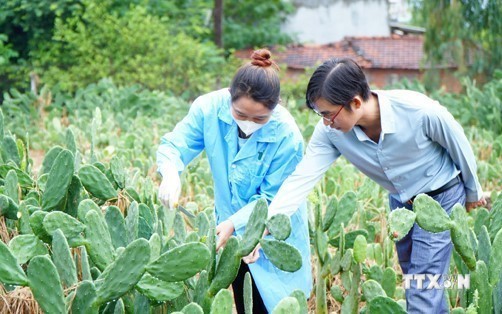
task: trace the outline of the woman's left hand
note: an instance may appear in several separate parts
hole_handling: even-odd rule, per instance
[[[259,250],[261,247],[259,243],[253,250],[250,254],[242,258],[242,262],[243,260],[246,264],[250,264],[255,262],[259,259],[260,255]]]

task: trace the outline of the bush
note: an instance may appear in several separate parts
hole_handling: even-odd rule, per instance
[[[117,85],[139,84],[147,89],[172,91],[176,95],[192,97],[215,88],[220,74],[229,72],[221,70],[226,64],[221,52],[211,43],[201,43],[181,32],[176,33],[166,20],[148,14],[145,8],[139,6],[133,7],[122,16],[115,14],[103,5],[88,2],[84,14],[66,19],[56,19],[54,43],[48,52],[42,52],[38,54],[39,66],[42,70],[42,81],[51,85],[60,85],[63,90],[72,91],[106,77],[112,78]],[[221,81],[226,81],[225,76]]]

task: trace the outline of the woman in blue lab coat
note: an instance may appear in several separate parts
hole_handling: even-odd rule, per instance
[[[251,61],[240,68],[233,78],[230,88],[221,89],[201,96],[194,101],[187,116],[170,132],[163,136],[157,154],[158,168],[163,178],[159,190],[159,199],[167,206],[171,208],[178,202],[181,188],[179,175],[193,159],[205,149],[213,176],[214,184],[215,209],[217,224],[216,232],[220,240],[217,247],[222,247],[231,234],[243,234],[252,206],[245,206],[262,197],[271,202],[282,183],[293,171],[303,156],[303,138],[294,120],[287,110],[279,104],[280,94],[280,84],[276,65],[270,58],[270,52],[266,50],[258,50],[252,54]],[[308,297],[312,284],[308,228],[306,207],[304,202],[291,216],[292,235],[286,240],[301,252],[303,260],[302,268],[294,273],[283,272],[275,267],[263,253],[255,263],[250,264],[242,263],[238,276],[232,285],[238,313],[244,313],[242,290],[244,274],[249,268],[255,288],[253,292],[254,313],[264,313],[272,310],[279,301],[296,289],[301,289]]]

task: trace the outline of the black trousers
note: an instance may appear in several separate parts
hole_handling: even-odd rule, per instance
[[[244,299],[243,295],[244,280],[246,272],[251,273],[247,264],[241,261],[241,265],[238,274],[236,278],[232,284],[234,299],[237,311],[240,314],[245,314],[244,309]],[[255,284],[254,285],[254,280],[251,276],[253,282],[252,286],[253,306],[253,314],[266,314],[268,313],[263,301],[257,288]]]

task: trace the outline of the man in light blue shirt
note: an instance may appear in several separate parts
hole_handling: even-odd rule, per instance
[[[448,213],[455,203],[465,204],[467,209],[486,204],[476,173],[476,165],[474,155],[462,128],[447,110],[437,102],[420,93],[402,90],[388,91],[371,91],[360,67],[351,59],[333,59],[326,62],[317,69],[310,80],[307,91],[307,105],[322,117],[316,127],[308,146],[306,154],[294,172],[284,183],[271,204],[269,214],[283,213],[291,214],[305,198],[336,159],[342,155],[370,178],[389,191],[390,209],[405,207],[411,210],[413,197],[420,193],[427,193],[437,200]],[[415,224],[409,234],[396,244],[400,264],[404,273],[417,274],[448,274],[448,270],[452,246],[449,231],[433,234],[423,230]],[[419,289],[412,283],[412,288],[406,291],[408,313],[449,313],[444,296],[444,290],[433,290]],[[259,254],[249,256],[251,261]]]

